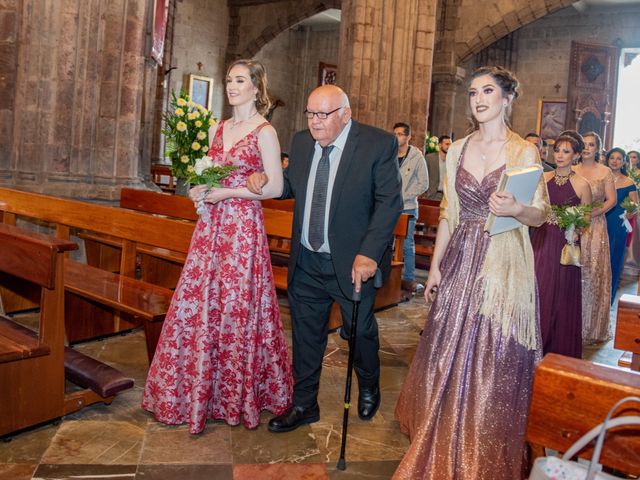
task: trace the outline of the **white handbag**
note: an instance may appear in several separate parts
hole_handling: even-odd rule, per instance
[[[599,461],[607,429],[625,425],[640,425],[640,416],[627,416],[611,419],[614,412],[620,405],[629,401],[640,402],[640,397],[633,397],[629,396],[620,400],[610,409],[604,422],[593,428],[574,443],[561,458],[555,457],[539,457],[535,461],[528,480],[616,480],[620,478],[603,472]],[[597,439],[590,464],[586,465],[570,459],[597,437]]]

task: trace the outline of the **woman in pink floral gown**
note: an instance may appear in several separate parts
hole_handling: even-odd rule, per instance
[[[212,128],[209,136],[213,139],[209,154],[217,164],[236,166],[220,187],[207,191],[206,185],[191,189],[190,196],[195,202],[205,201],[203,211],[194,231],[188,255],[168,312],[148,376],[142,403],[163,424],[189,424],[191,433],[200,433],[208,419],[222,419],[232,426],[241,422],[248,428],[258,427],[261,411],[266,409],[277,415],[283,413],[291,402],[292,386],[291,364],[276,296],[260,199],[279,196],[282,188],[282,173],[280,165],[280,149],[275,130],[261,115],[269,106],[264,69],[258,62],[242,60],[231,65],[227,77],[227,96],[233,108],[233,117]],[[247,176],[263,169],[271,181],[260,196],[250,193],[245,187]]]

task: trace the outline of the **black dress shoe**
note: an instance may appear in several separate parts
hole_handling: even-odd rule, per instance
[[[358,408],[358,415],[361,420],[369,420],[373,418],[379,407],[381,399],[379,385],[379,384],[372,387],[362,387],[359,389]]]
[[[313,407],[305,409],[304,407],[296,406],[292,406],[283,414],[270,420],[268,425],[268,429],[270,432],[279,433],[292,431],[302,425],[316,422],[320,419],[319,408],[317,404]]]

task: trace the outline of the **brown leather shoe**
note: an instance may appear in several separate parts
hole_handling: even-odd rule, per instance
[[[316,404],[315,406],[307,409],[299,406],[292,406],[283,414],[273,418],[269,421],[268,428],[269,431],[275,433],[280,433],[292,431],[296,429],[301,425],[313,423],[318,421],[320,417],[319,406]]]

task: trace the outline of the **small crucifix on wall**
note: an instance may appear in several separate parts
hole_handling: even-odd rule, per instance
[[[558,94],[561,87],[561,86],[558,82],[553,88],[555,89],[556,93],[557,94]]]

